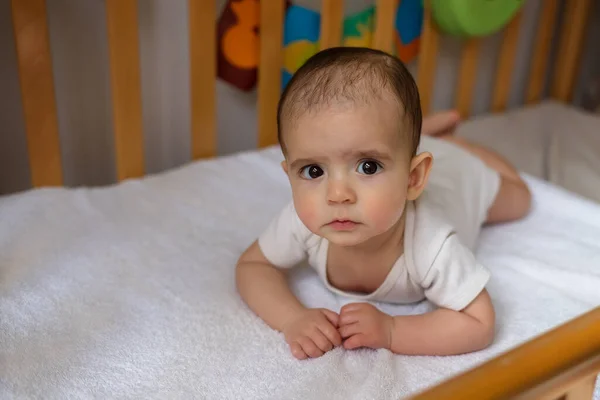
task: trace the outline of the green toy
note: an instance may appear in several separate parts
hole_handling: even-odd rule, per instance
[[[507,25],[520,9],[525,2],[524,0],[431,0],[430,5],[433,18],[442,32],[450,35],[464,37],[480,37],[492,34],[500,30]]]

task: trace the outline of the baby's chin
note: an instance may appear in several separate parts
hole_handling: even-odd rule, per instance
[[[320,236],[326,239],[330,243],[342,247],[352,247],[357,246],[363,244],[369,240],[373,235],[367,235],[363,232],[327,232],[320,235]]]

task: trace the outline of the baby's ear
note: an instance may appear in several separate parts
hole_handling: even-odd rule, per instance
[[[284,160],[281,162],[281,166],[282,168],[286,174],[287,176],[288,172],[288,168],[286,160]]]
[[[433,157],[431,153],[427,152],[424,152],[414,157],[411,162],[408,184],[407,200],[415,200],[419,197],[426,186],[431,168],[433,163]]]

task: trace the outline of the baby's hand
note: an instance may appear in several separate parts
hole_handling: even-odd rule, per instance
[[[304,359],[308,357],[314,358],[319,357],[328,351],[341,344],[341,338],[337,329],[339,315],[327,309],[320,308],[318,309],[306,309],[292,320],[285,324],[282,331],[293,355],[298,359]]]
[[[343,344],[345,349],[352,349],[360,347],[367,347],[375,349],[382,348],[390,349],[392,338],[394,321],[393,317],[382,312],[372,305],[367,303],[352,303],[346,305],[340,310],[339,329],[342,338],[346,339]]]

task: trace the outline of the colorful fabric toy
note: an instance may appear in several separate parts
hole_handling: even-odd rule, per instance
[[[397,33],[395,37],[397,55],[403,62],[407,63],[413,60],[418,54],[423,21],[423,9],[422,0],[401,0],[398,6],[395,22],[395,26]]]
[[[217,24],[217,76],[221,79],[230,83],[241,90],[252,90],[257,83],[257,71],[259,60],[259,41],[258,32],[260,11],[258,0],[229,0],[224,9]]]
[[[286,12],[284,23],[283,52],[282,87],[285,87],[295,71],[309,58],[319,51],[320,14],[312,10],[295,5],[291,5]]]
[[[295,5],[291,5],[286,15],[284,30],[284,65],[282,73],[282,87],[286,86],[291,77],[304,62],[319,50],[320,18],[320,13]],[[395,22],[396,31],[394,52],[403,62],[410,62],[418,54],[419,42],[422,26],[423,13],[422,0],[401,0],[397,12]],[[371,45],[374,29],[375,7],[373,6],[348,17],[343,21],[342,46],[367,47]]]
[[[251,90],[256,86],[259,55],[259,0],[229,0],[218,22],[218,77],[243,90]],[[284,20],[283,39],[282,89],[286,86],[292,76],[305,61],[319,51],[320,45],[319,41],[321,17],[319,12],[286,2],[286,11]],[[396,32],[393,53],[405,62],[410,62],[418,53],[423,15],[422,0],[400,0],[395,21]],[[342,46],[370,47],[374,32],[375,5],[364,10],[347,17],[343,22]]]

